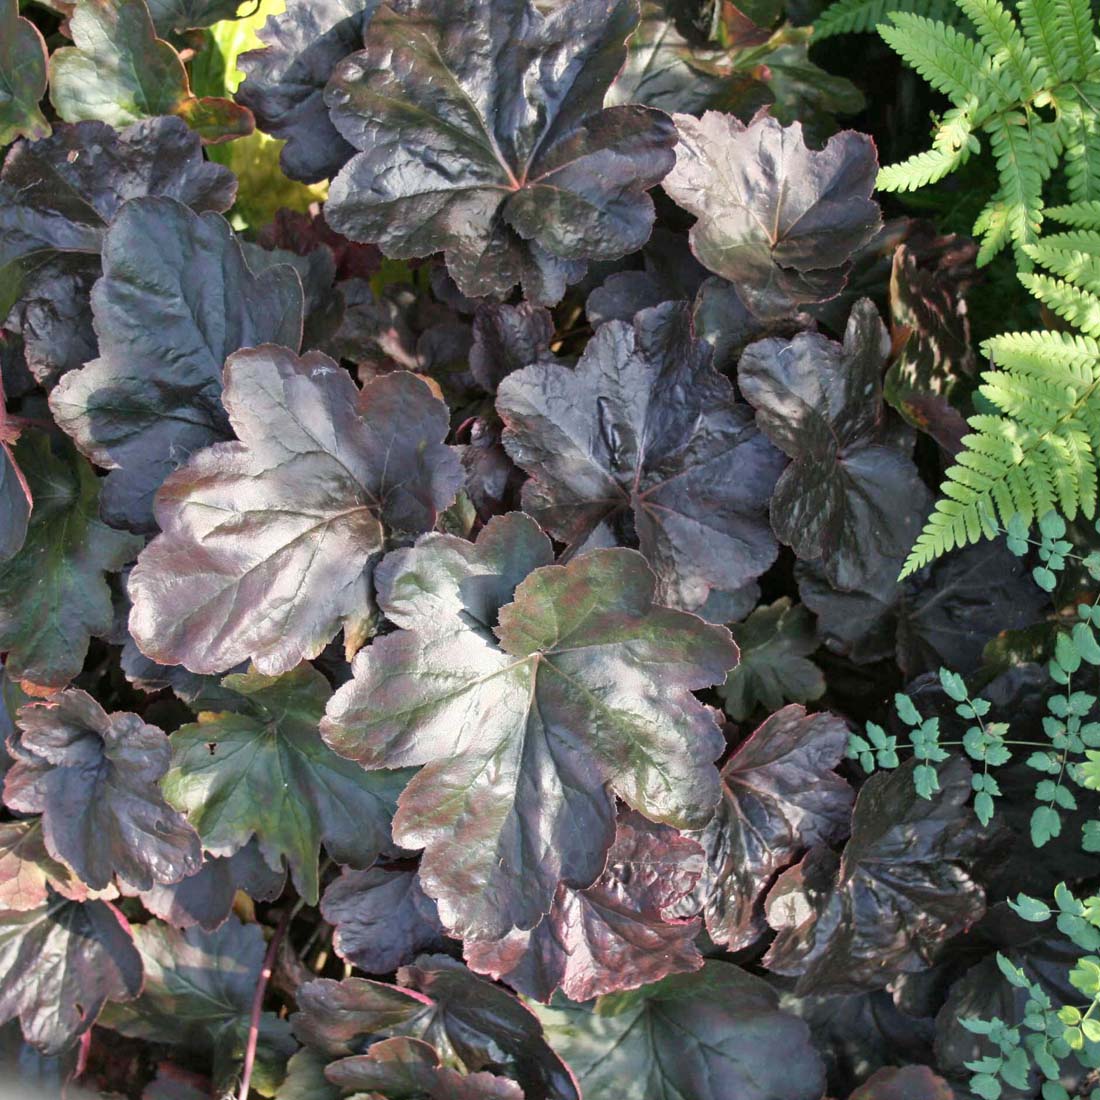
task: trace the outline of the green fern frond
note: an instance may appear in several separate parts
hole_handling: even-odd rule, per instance
[[[1029,49],[1042,67],[1044,79],[1049,80],[1070,77],[1073,72],[1073,58],[1058,25],[1058,8],[1061,0],[1018,0],[1017,11]]]
[[[1045,212],[1046,217],[1061,224],[1082,229],[1091,229],[1100,231],[1100,199],[1076,202],[1072,204],[1052,207],[1047,208]]]
[[[871,32],[891,14],[901,11],[914,13],[949,24],[957,23],[960,18],[960,11],[952,0],[837,0],[820,15],[813,28],[813,41],[817,42],[840,34]]]
[[[998,0],[958,0],[959,6],[977,30],[981,41],[997,61],[1008,67],[1019,84],[1021,97],[1029,98],[1040,76],[1038,63],[1029,51],[1024,37],[1010,11]]]
[[[1020,278],[1037,298],[1082,331],[1077,333],[1046,331],[1011,333],[990,339],[982,346],[992,365],[983,375],[979,391],[996,413],[973,416],[955,465],[947,471],[941,497],[905,563],[903,577],[949,550],[993,535],[1017,513],[1028,521],[1054,509],[1071,519],[1079,512],[1090,518],[1096,514],[1100,463],[1100,284],[1100,202],[1076,207],[1060,207],[1048,212],[1060,222],[1079,228],[1047,237],[1026,248],[1030,258],[1045,271],[1038,274],[1021,274]]]
[[[1100,86],[1086,85],[1081,88],[1081,94],[1088,99],[1083,104],[1077,97],[1064,99],[1061,106],[1061,118],[1064,137],[1067,179],[1071,198],[1075,201],[1084,201],[1091,195],[1100,194],[1100,115],[1094,103],[1100,104]]]
[[[949,96],[957,106],[968,100],[980,100],[983,90],[994,84],[994,67],[992,57],[982,44],[952,27],[911,13],[897,12],[890,15],[893,25],[883,24],[877,27],[881,37],[935,89]],[[1010,90],[1006,90],[1006,97],[1012,99]]]
[[[967,160],[971,151],[968,145],[954,151],[948,151],[935,148],[913,156],[902,162],[881,168],[876,181],[876,186],[880,191],[902,192],[915,190],[945,177]]]

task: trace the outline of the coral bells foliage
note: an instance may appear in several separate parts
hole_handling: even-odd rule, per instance
[[[1059,933],[1100,952],[1089,862],[1054,841],[1075,828],[1098,851],[1089,665],[1097,662],[1094,533],[1047,520],[1034,547],[1024,520],[1057,504],[1087,518],[1095,509],[1096,209],[1063,209],[1067,232],[1031,248],[1034,294],[1079,331],[990,340],[997,367],[981,386],[970,336],[973,245],[929,223],[880,215],[876,141],[837,120],[863,103],[858,88],[807,59],[808,34],[776,4],[702,5],[630,0],[292,0],[251,13],[223,0],[80,0],[57,7],[0,1],[0,951],[0,1056],[45,1082],[72,1080],[137,1100],[266,1096],[290,1100],[933,1100],[1000,1094],[1058,1100],[1090,1079],[1045,1072],[1072,1048],[1100,1065],[1100,1028],[1072,992],[1097,986],[1085,964],[1061,981],[1074,945],[1023,929],[1005,899],[1062,888]],[[1008,748],[1007,713],[1043,775],[1036,826]],[[981,29],[1024,60],[1011,17]],[[1021,848],[1020,829],[1051,844],[1042,864]],[[948,495],[914,550],[949,462]],[[1093,95],[1087,57],[1074,103]],[[1054,911],[1014,900],[1026,922]]]

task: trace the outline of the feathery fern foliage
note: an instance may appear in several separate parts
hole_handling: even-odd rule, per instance
[[[813,39],[815,43],[840,34],[872,32],[894,12],[911,12],[931,19],[950,24],[958,23],[963,17],[954,0],[837,0],[822,12],[814,24]]]
[[[999,0],[954,0],[969,22],[965,30],[908,11],[893,11],[878,31],[890,46],[953,104],[939,121],[929,150],[881,170],[877,186],[886,191],[911,191],[939,181],[982,150],[983,140],[996,162],[999,186],[979,215],[973,231],[982,241],[978,264],[986,263],[1011,242],[1019,269],[1031,270],[1030,248],[1036,244],[1044,215],[1044,187],[1060,165],[1073,203],[1100,200],[1100,58],[1090,0],[1019,0],[1015,14]]]
[[[999,413],[970,417],[973,433],[964,438],[964,449],[945,477],[943,494],[903,567],[903,577],[951,549],[994,535],[1017,514],[1028,520],[1054,510],[1072,519],[1079,511],[1091,519],[1096,514],[1100,457],[1100,201],[1047,209],[1047,217],[1069,228],[1023,246],[1030,261],[1042,271],[1020,273],[1022,281],[1046,307],[1080,331],[1014,332],[991,338],[982,347],[995,367],[984,374],[980,392]]]

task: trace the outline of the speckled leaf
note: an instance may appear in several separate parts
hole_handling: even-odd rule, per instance
[[[359,871],[345,868],[340,877],[329,885],[321,901],[321,914],[334,927],[333,948],[339,956],[367,973],[388,974],[412,959],[419,951],[440,949],[444,944],[444,932],[434,902],[424,894],[415,871],[374,868]]]
[[[425,891],[438,901],[443,924],[467,939],[497,939],[516,928],[531,929],[548,912],[559,883],[587,887],[601,874],[614,836],[614,794],[651,819],[683,828],[702,827],[717,797],[717,773],[712,763],[723,746],[713,713],[689,693],[722,680],[737,656],[727,630],[655,604],[655,578],[639,554],[625,549],[596,550],[564,565],[536,568],[515,590],[515,600],[493,615],[526,566],[518,549],[503,563],[480,541],[462,564],[451,536],[429,536],[388,572],[380,586],[380,605],[401,630],[376,640],[356,657],[352,680],[333,696],[321,730],[331,747],[369,768],[424,765],[400,796],[393,837],[403,847],[425,850],[420,872]],[[528,518],[513,513],[486,531],[528,527],[527,542],[545,540]]]
[[[392,7],[381,6],[368,24],[364,49],[339,64],[325,93],[333,123],[358,152],[332,183],[326,217],[335,228],[353,239],[378,243],[387,256],[410,258],[443,251],[449,271],[464,294],[504,297],[521,280],[529,300],[551,305],[560,299],[567,283],[578,281],[588,259],[616,259],[642,246],[652,227],[655,208],[646,193],[673,164],[674,127],[664,114],[634,105],[603,109],[603,97],[625,59],[625,42],[639,18],[635,0],[583,0],[543,10],[527,0],[396,0]]]
[[[773,712],[788,702],[805,703],[819,698],[825,691],[825,680],[821,670],[808,658],[819,648],[812,617],[802,605],[792,604],[788,597],[782,597],[771,604],[759,606],[743,623],[731,625],[731,632],[740,649],[740,660],[720,690],[726,712],[737,721],[745,721],[759,706]]]
[[[257,35],[267,47],[240,55],[238,66],[245,76],[235,98],[253,111],[259,129],[287,142],[280,154],[280,163],[286,175],[309,183],[335,176],[356,151],[343,139],[332,124],[323,97],[324,89],[338,63],[362,47],[364,29],[377,5],[377,0],[302,0],[289,6],[287,11],[271,16]]]
[[[103,901],[72,902],[53,894],[45,905],[26,912],[0,911],[0,1023],[19,1017],[25,1039],[46,1055],[60,1054],[92,1026],[107,1000],[121,1001],[136,997],[142,986],[142,961],[132,941],[130,928],[120,913],[111,905]]]
[[[208,933],[196,928],[181,932],[155,921],[134,928],[134,940],[145,971],[145,985],[140,997],[128,1004],[109,1004],[100,1023],[126,1035],[178,1047],[187,1054],[187,1065],[207,1068],[217,1088],[229,1088],[238,1077],[248,1032],[252,1001],[266,948],[259,924],[243,924],[233,915],[216,932]],[[269,1097],[281,1081],[286,1060],[295,1048],[288,1023],[267,1012],[261,1014],[253,1088]]]
[[[109,633],[113,619],[111,596],[105,574],[121,569],[140,550],[142,540],[106,526],[98,518],[100,484],[88,464],[66,443],[53,452],[49,438],[38,432],[25,432],[14,449],[15,458],[26,472],[35,503],[24,544],[17,554],[0,564],[0,650],[7,651],[6,670],[10,676],[45,689],[61,688],[81,671],[91,637]]]
[[[169,764],[169,741],[162,731],[128,712],[107,714],[91,696],[75,688],[54,695],[49,702],[26,705],[15,715],[20,734],[9,746],[16,762],[5,777],[4,800],[9,807],[25,813],[41,813],[44,842],[50,854],[73,868],[82,881],[94,889],[106,888],[115,874],[140,891],[155,883],[177,882],[200,868],[200,845],[194,830],[165,801],[158,785]]]
[[[770,717],[742,744],[722,769],[722,795],[713,819],[698,837],[706,853],[707,866],[698,891],[711,940],[735,952],[749,946],[766,931],[760,901],[774,875],[811,846],[830,843],[846,835],[854,795],[847,783],[832,771],[844,757],[850,729],[843,720],[829,713],[807,715],[803,706],[789,705]]]
[[[191,92],[186,69],[177,51],[167,42],[158,38],[146,0],[77,0],[67,23],[74,45],[55,50],[49,61],[50,98],[59,116],[67,122],[97,120],[119,128],[143,119],[176,114],[198,132],[205,143],[224,141],[249,134],[255,127],[251,112],[229,100],[197,99]]]
[[[772,1100],[820,1100],[825,1085],[824,1068],[810,1041],[806,1024],[778,1008],[778,995],[762,980],[728,963],[711,960],[697,973],[672,976],[638,991],[601,998],[595,1010],[568,1004],[538,1010],[551,1043],[574,1070],[586,1100]]]
[[[803,559],[821,559],[826,576],[839,588],[855,588],[910,549],[932,499],[910,457],[885,435],[881,380],[889,338],[872,302],[864,298],[852,309],[842,346],[817,333],[801,333],[790,340],[770,337],[749,346],[741,356],[737,380],[745,397],[755,408],[759,429],[794,460],[777,483],[771,503],[771,521],[777,535]]]
[[[782,318],[801,304],[828,301],[843,289],[851,255],[872,238],[882,223],[878,208],[871,198],[878,167],[874,144],[868,136],[848,131],[832,136],[821,151],[806,147],[799,122],[786,127],[763,113],[746,126],[733,116],[708,110],[699,120],[683,113],[674,117],[680,135],[675,164],[662,186],[678,204],[699,218],[690,235],[693,249],[704,266],[734,283],[751,311],[764,318]]]
[[[514,931],[499,941],[467,942],[464,957],[473,970],[506,982],[522,994],[547,1003],[559,987],[572,1001],[586,1001],[593,997],[654,982],[672,973],[694,970],[704,963],[693,941],[700,928],[699,920],[676,920],[668,912],[692,892],[704,869],[703,852],[696,842],[665,826],[651,824],[635,812],[621,815],[604,873],[589,887],[579,891],[560,885],[550,912],[532,932]]]
[[[0,318],[7,327],[24,335],[27,363],[38,381],[49,387],[61,373],[79,366],[97,353],[88,297],[100,270],[100,253],[106,228],[125,200],[152,193],[175,198],[198,211],[224,211],[232,204],[237,182],[229,170],[203,160],[199,139],[177,118],[160,118],[137,123],[119,133],[98,121],[59,126],[49,140],[17,143],[8,154],[0,175]]]
[[[142,652],[163,664],[179,664],[201,674],[223,671],[250,657],[264,674],[275,675],[317,655],[342,627],[349,659],[369,634],[373,624],[372,573],[386,533],[417,533],[432,528],[439,512],[451,502],[462,480],[461,462],[442,441],[448,432],[447,410],[422,381],[403,371],[381,377],[360,392],[347,372],[319,351],[298,357],[288,349],[267,345],[231,354],[226,366],[223,401],[239,440],[201,450],[166,481],[157,498],[157,519],[163,531],[143,552],[130,577],[130,631]]]
[[[170,199],[146,198],[127,203],[111,225],[103,248],[103,277],[96,285],[92,299],[101,356],[66,376],[51,395],[51,408],[57,421],[95,463],[111,470],[104,489],[103,512],[108,521],[143,531],[153,528],[153,496],[167,476],[198,449],[231,435],[221,400],[223,363],[236,350],[270,341],[296,348],[301,338],[303,301],[300,277],[283,264],[253,275],[227,222],[217,214],[198,215]]]
[[[640,312],[631,324],[615,320],[599,327],[576,368],[540,363],[508,376],[498,388],[497,408],[506,426],[503,443],[514,461],[532,476],[523,492],[523,507],[574,554],[596,546],[637,545],[659,578],[658,600],[690,611],[704,603],[711,589],[734,590],[756,579],[774,560],[778,548],[764,514],[785,460],[757,429],[749,406],[736,400],[731,383],[712,368],[709,346],[694,337],[687,304],[669,303]]]
[[[225,857],[240,852],[254,835],[267,865],[279,870],[285,858],[299,893],[312,905],[318,898],[318,861],[322,843],[337,862],[362,868],[370,865],[389,841],[389,822],[403,776],[368,772],[334,754],[321,740],[318,727],[331,691],[324,676],[310,665],[304,664],[281,676],[267,677],[254,672],[226,677],[222,686],[241,695],[237,711],[202,712],[197,723],[184,726],[172,736],[172,764],[162,784],[167,801],[187,814],[208,852]]]
[[[928,969],[943,942],[981,918],[985,909],[983,888],[968,875],[963,860],[975,852],[978,827],[966,804],[970,794],[970,770],[962,758],[954,756],[939,768],[940,792],[931,799],[919,798],[914,788],[912,759],[895,771],[873,774],[860,791],[852,818],[852,834],[840,858],[826,847],[813,847],[802,862],[782,874],[766,898],[767,921],[778,932],[763,963],[775,973],[797,977],[797,994],[840,994],[882,988],[899,975]]]
[[[31,21],[20,16],[18,0],[0,0],[0,147],[6,146],[22,136],[34,141],[47,137],[51,129],[39,106],[47,86],[47,48],[41,33]]]
[[[526,1100],[581,1100],[570,1071],[548,1046],[537,1018],[524,1004],[502,988],[472,974],[466,967],[447,956],[424,956],[398,972],[397,987],[354,977],[338,982],[324,978],[304,984],[298,992],[298,1012],[293,1018],[294,1032],[307,1048],[291,1068],[293,1078],[324,1082],[323,1068],[336,1059],[365,1052],[374,1042],[398,1036],[417,1038],[434,1047],[444,1065],[472,1073],[488,1070],[505,1074],[519,1082]],[[296,1091],[291,1095],[329,1100],[315,1088]],[[328,1096],[340,1095],[333,1086]]]

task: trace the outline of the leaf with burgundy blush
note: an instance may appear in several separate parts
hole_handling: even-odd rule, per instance
[[[826,301],[843,291],[852,254],[871,239],[881,226],[879,208],[871,198],[878,167],[873,139],[848,130],[832,136],[821,151],[806,147],[800,122],[785,126],[766,114],[758,114],[747,126],[731,115],[708,111],[699,120],[683,113],[674,116],[679,134],[675,166],[661,185],[676,203],[699,218],[690,234],[692,248],[703,266],[733,282],[751,312],[765,319],[782,319],[799,305]]]
[[[728,963],[709,959],[699,972],[674,975],[639,990],[602,997],[593,1009],[567,1003],[537,1010],[553,1046],[573,1069],[586,1100],[783,1100],[820,1100],[825,1086],[824,1067],[809,1038],[807,1024],[779,1008],[779,997],[762,979]]]
[[[514,512],[487,525],[474,545],[452,536],[431,535],[387,560],[379,575],[379,603],[400,631],[377,639],[355,657],[352,680],[333,695],[321,731],[333,749],[370,769],[423,765],[400,796],[392,834],[398,845],[425,850],[419,871],[425,891],[438,901],[443,925],[466,939],[498,939],[513,930],[533,927],[549,911],[559,883],[588,886],[602,873],[614,835],[614,794],[651,819],[680,828],[702,827],[718,795],[715,760],[723,745],[713,712],[690,694],[723,679],[737,652],[725,629],[655,603],[655,577],[637,552],[621,549],[596,550],[561,566],[549,565],[550,543],[530,518]]]
[[[333,230],[325,220],[322,212],[312,205],[309,212],[282,208],[276,212],[273,222],[261,229],[257,236],[257,242],[266,249],[288,250],[304,257],[322,247],[334,258],[336,279],[341,282],[353,279],[368,280],[379,271],[382,263],[382,256],[376,247],[353,242]],[[294,12],[300,12],[314,5],[295,5]]]
[[[136,123],[119,133],[99,121],[58,126],[50,139],[17,143],[8,154],[0,175],[0,322],[24,336],[28,366],[40,384],[50,387],[59,375],[95,357],[96,346],[88,295],[101,270],[100,254],[106,229],[125,200],[152,193],[174,198],[198,211],[225,211],[233,203],[237,180],[227,169],[204,160],[199,139],[177,118],[159,118]]]
[[[339,863],[367,867],[389,843],[389,822],[404,776],[369,772],[336,755],[322,740],[318,728],[331,690],[323,674],[305,662],[289,673],[271,677],[252,672],[225,677],[223,686],[241,697],[233,711],[203,711],[196,723],[184,726],[171,736],[172,761],[162,785],[170,804],[185,812],[208,852],[225,857],[239,853],[254,835],[268,867],[280,871],[285,859],[300,895],[314,905],[319,892],[318,865],[322,843]]]
[[[121,1034],[175,1047],[187,1056],[184,1064],[208,1068],[217,1089],[231,1088],[239,1074],[249,1030],[252,1002],[266,951],[260,924],[244,924],[234,915],[212,933],[194,927],[182,932],[155,921],[134,927],[134,939],[145,973],[145,984],[139,998],[127,1004],[110,1003],[100,1022]],[[273,1095],[283,1076],[286,1059],[296,1049],[288,1023],[269,1012],[261,1013],[253,1085],[263,1096]]]
[[[439,1055],[431,1045],[417,1039],[398,1037],[377,1042],[363,1055],[350,1056],[334,1063],[325,1070],[327,1080],[338,1087],[344,1095],[351,1093],[358,1095],[369,1089],[372,1097],[416,1098],[420,1100],[524,1100],[523,1090],[514,1082],[490,1073],[460,1074],[450,1067],[441,1065]]]
[[[531,932],[514,931],[499,941],[467,941],[463,955],[472,969],[507,983],[524,995],[548,1003],[557,988],[573,1001],[582,1002],[600,995],[656,982],[671,973],[694,970],[704,963],[693,941],[700,928],[699,920],[678,920],[668,913],[692,891],[705,867],[700,845],[669,827],[650,823],[634,812],[621,815],[604,874],[583,891],[560,885],[550,912]]]
[[[625,43],[638,21],[637,0],[584,0],[543,10],[527,0],[399,0],[376,11],[365,33],[365,48],[337,65],[325,94],[333,124],[358,152],[333,181],[325,218],[351,239],[377,243],[388,257],[407,259],[442,252],[451,275],[464,295],[503,297],[521,280],[528,300],[551,306],[583,275],[586,260],[614,260],[642,247],[654,223],[654,206],[647,193],[672,166],[675,131],[667,115],[634,104],[603,109],[604,96],[626,57]]]
[[[66,376],[50,396],[53,416],[89,458],[109,471],[104,490],[103,515],[112,523],[145,532],[154,528],[153,497],[169,473],[181,465],[190,453],[231,435],[221,400],[224,362],[237,349],[270,342],[297,348],[302,334],[303,291],[298,274],[283,264],[253,275],[226,220],[214,213],[198,215],[179,203],[165,198],[142,198],[127,203],[110,226],[103,247],[103,275],[93,292],[93,307],[100,357]]]
[[[447,409],[421,380],[403,371],[380,377],[360,392],[347,372],[319,351],[299,357],[286,348],[267,345],[232,354],[226,364],[223,400],[239,440],[201,450],[167,480],[157,497],[156,518],[163,532],[142,552],[129,580],[131,633],[144,654],[163,664],[181,664],[200,674],[222,671],[250,658],[264,675],[277,675],[314,656],[342,629],[349,660],[373,628],[372,573],[387,535],[419,533],[432,527],[463,481],[458,455],[442,442],[448,431]]]
[[[165,801],[158,785],[169,764],[169,741],[163,732],[130,713],[107,714],[91,696],[75,688],[54,695],[49,701],[21,707],[15,719],[20,732],[9,747],[16,761],[5,777],[4,800],[8,807],[24,813],[42,813],[43,840],[50,855],[68,865],[87,886],[100,891],[108,886],[114,873],[138,890],[149,889],[153,883],[176,883],[199,868],[202,858],[197,834]]]
[[[57,1055],[69,1047],[94,1024],[107,1001],[124,1001],[136,997],[142,988],[142,961],[133,944],[130,927],[117,909],[104,901],[73,902],[51,892],[45,905],[25,912],[0,910],[0,1024],[18,1016],[25,1039],[45,1055]]]
[[[839,589],[855,588],[882,569],[884,563],[904,556],[918,533],[932,499],[911,459],[885,436],[881,376],[889,343],[887,333],[871,300],[863,299],[852,309],[842,346],[817,333],[801,333],[790,340],[772,337],[750,345],[741,356],[737,377],[742,393],[755,408],[760,430],[793,461],[779,480],[771,501],[770,514],[775,534],[803,560],[820,558],[826,575]]]
[[[898,1067],[892,1066],[880,1068],[849,1096],[849,1100],[956,1100],[956,1095],[946,1080],[934,1073],[925,1065],[909,1065]]]
[[[523,507],[574,554],[596,546],[637,545],[657,575],[660,602],[691,611],[702,605],[712,589],[734,591],[756,579],[774,562],[778,548],[766,517],[767,506],[785,463],[782,456],[757,429],[750,407],[736,400],[731,383],[712,368],[710,348],[693,334],[688,304],[669,303],[639,312],[632,322],[611,321],[598,328],[575,369],[543,362],[507,376],[497,391],[497,409],[505,423],[504,446],[515,462],[532,476],[522,493]]]
[[[14,448],[14,458],[26,472],[35,503],[22,549],[7,561],[0,561],[0,650],[6,651],[6,674],[36,688],[38,693],[63,687],[81,671],[92,636],[105,636],[113,627],[113,609],[107,574],[120,570],[141,548],[140,538],[110,528],[99,520],[100,485],[91,468],[67,441],[61,440],[55,450],[45,433],[27,431]]]
[[[207,97],[199,99],[192,94],[185,64],[172,45],[158,37],[146,0],[77,0],[66,24],[75,45],[55,50],[49,61],[50,98],[59,116],[69,123],[96,119],[119,129],[142,119],[173,115],[180,117],[207,143],[226,141],[252,133],[255,124],[250,111],[230,100]]]
[[[697,837],[706,854],[706,870],[698,887],[708,932],[713,941],[733,952],[748,947],[766,931],[760,900],[774,875],[812,845],[833,843],[847,832],[854,795],[848,784],[833,771],[844,757],[850,731],[845,721],[829,713],[807,714],[802,706],[788,705],[767,719],[737,750],[721,770],[722,795],[711,823]]]
[[[339,1058],[365,1053],[374,1042],[399,1036],[422,1040],[434,1048],[443,1065],[472,1074],[487,1070],[506,1073],[521,1085],[526,1100],[579,1100],[580,1096],[570,1071],[547,1043],[538,1019],[522,1002],[502,988],[471,973],[464,965],[444,955],[424,956],[398,972],[396,986],[358,978],[316,980],[301,986],[297,997],[299,1011],[292,1019],[295,1034],[307,1047],[292,1063],[287,1086],[296,1085],[289,1095],[328,1100],[341,1094],[323,1075],[324,1068]],[[330,1088],[326,1094],[316,1087],[302,1087],[308,1080]]]
[[[35,24],[19,15],[20,7],[18,0],[0,0],[0,149],[22,136],[36,142],[48,136],[52,130],[39,106],[47,87],[47,49],[44,39]]]
[[[304,0],[290,5],[286,11],[271,16],[256,34],[265,47],[240,55],[237,66],[246,75],[236,95],[237,101],[253,111],[259,130],[286,142],[279,156],[282,169],[290,178],[311,183],[334,176],[356,151],[333,127],[323,96],[326,85],[338,63],[362,47],[365,27],[377,6],[377,0]]]
[[[446,940],[434,901],[424,894],[415,871],[391,870],[376,867],[365,870],[343,869],[341,876],[329,885],[321,901],[321,914],[334,927],[333,948],[340,957],[367,973],[388,974],[422,951],[442,949]]]
[[[813,847],[802,862],[782,874],[769,893],[765,904],[768,923],[778,932],[763,962],[773,972],[798,978],[795,994],[842,994],[882,988],[899,975],[926,970],[945,941],[975,923],[985,912],[984,890],[969,875],[964,864],[975,852],[979,830],[966,804],[970,794],[970,769],[962,758],[953,757],[939,768],[940,791],[931,800],[918,797],[913,784],[913,760],[894,771],[872,775],[861,789],[853,814],[851,835],[841,857],[824,847]]]
[[[0,910],[25,911],[38,908],[46,904],[52,890],[69,900],[82,901],[87,899],[89,891],[75,876],[71,869],[51,857],[45,847],[40,819],[25,819],[0,824]]]

